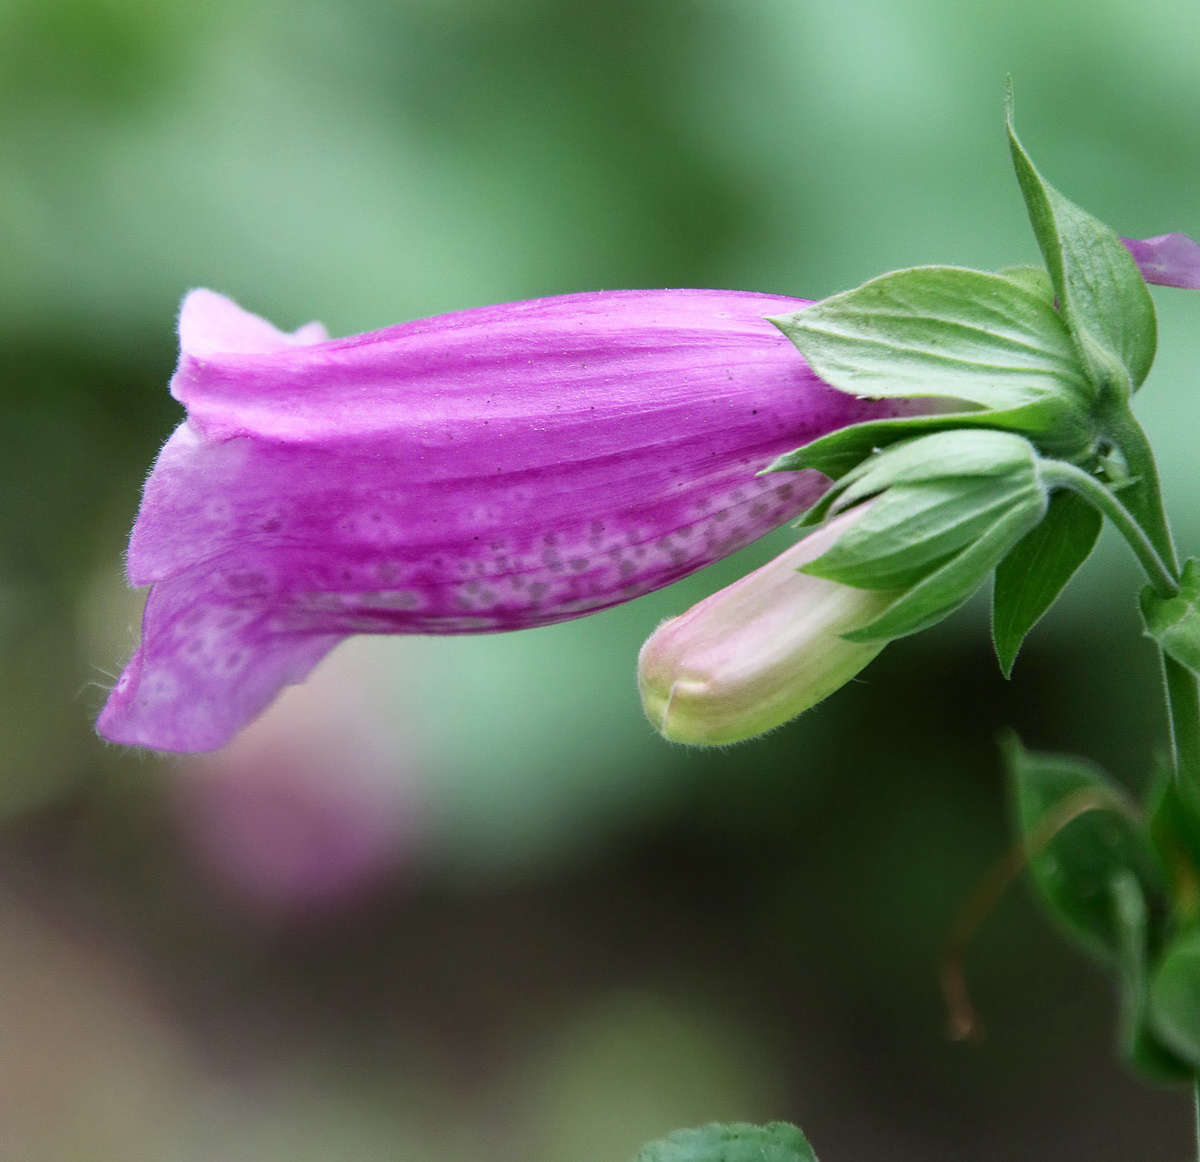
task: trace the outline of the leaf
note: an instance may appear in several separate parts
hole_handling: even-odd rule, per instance
[[[1010,92],[1007,113],[1007,129],[1018,182],[1062,312],[1075,339],[1084,368],[1097,387],[1113,383],[1114,376],[1126,377],[1134,389],[1143,382],[1154,359],[1157,341],[1155,312],[1151,296],[1134,260],[1115,232],[1077,206],[1042,178],[1014,132]]]
[[[1028,753],[1013,738],[1005,746],[1017,825],[1028,853],[1030,874],[1037,892],[1067,935],[1115,972],[1120,1004],[1119,1047],[1124,1058],[1146,1078],[1163,1083],[1189,1078],[1191,1069],[1160,1037],[1150,1014],[1149,966],[1161,943],[1166,907],[1162,868],[1145,831],[1135,819],[1123,792],[1092,764],[1066,756]]]
[[[959,268],[928,266],[892,272],[791,314],[771,319],[794,343],[820,377],[837,389],[862,397],[943,397],[964,400],[995,410],[1017,408],[1056,394],[1084,406],[1093,395],[1063,320],[1047,301],[1004,276]]]
[[[1019,539],[1040,517],[1042,509],[1031,505],[1018,505],[1011,508],[987,532],[895,600],[881,615],[865,626],[842,636],[848,641],[861,644],[891,640],[918,632],[944,619],[966,602],[985,580],[987,575],[1015,540]]]
[[[1149,1016],[1152,1027],[1161,1041],[1195,1070],[1200,1070],[1200,931],[1193,929],[1181,934],[1169,944],[1152,977],[1149,993]]]
[[[1144,827],[1137,821],[1123,791],[1093,764],[1070,756],[1027,752],[1014,738],[1005,745],[1016,826],[1029,851],[1029,872],[1037,892],[1065,933],[1092,956],[1117,969],[1128,959],[1128,917],[1119,916],[1111,886],[1118,877],[1131,875],[1151,913],[1150,940],[1156,937],[1153,927],[1165,909],[1163,871]]]
[[[804,1134],[795,1126],[780,1122],[773,1122],[761,1127],[742,1123],[714,1124],[695,1129],[677,1131],[663,1140],[646,1145],[638,1154],[634,1162],[817,1162],[816,1156]]]
[[[1053,604],[1073,576],[1093,551],[1103,524],[1103,516],[1085,500],[1074,493],[1060,490],[1051,497],[1045,519],[1013,547],[996,569],[993,596],[993,639],[1004,677],[1011,676],[1013,664],[1025,637]]]
[[[1043,266],[1028,264],[1022,264],[1003,268],[998,272],[1003,276],[1017,283],[1049,303],[1053,304],[1055,297],[1054,287],[1047,272]]]
[[[1119,943],[1118,966],[1121,1013],[1119,1042],[1122,1054],[1142,1075],[1153,1081],[1172,1082],[1186,1080],[1193,1074],[1189,1066],[1162,1043],[1151,1025],[1149,984],[1147,963],[1149,951],[1149,918],[1144,897],[1136,878],[1126,870],[1117,874],[1110,883],[1109,890]]]
[[[1150,797],[1149,815],[1151,836],[1165,865],[1171,869],[1177,910],[1189,916],[1200,916],[1200,807],[1194,787],[1177,780],[1173,763],[1163,755],[1159,761]]]
[[[1045,454],[1059,458],[1076,459],[1092,442],[1091,429],[1077,409],[1062,399],[1051,396],[1019,408],[1000,411],[960,411],[867,421],[832,432],[777,458],[763,473],[800,470],[813,468],[837,480],[871,453],[902,440],[929,433],[967,429],[989,429],[1019,432],[1034,440]]]
[[[1147,634],[1171,657],[1194,672],[1200,673],[1200,564],[1193,558],[1184,563],[1181,577],[1179,594],[1172,598],[1159,597],[1151,587],[1145,588],[1140,595],[1140,603]]]

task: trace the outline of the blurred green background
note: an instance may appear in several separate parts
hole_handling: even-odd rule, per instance
[[[1182,0],[615,0],[596,6],[553,0],[0,0],[0,1156],[6,1161],[328,1162],[624,1162],[642,1140],[709,1118],[799,1120],[827,1161],[1187,1157],[1188,1103],[1180,1093],[1143,1089],[1109,1059],[1113,1020],[1106,983],[1059,941],[1020,888],[1002,903],[973,947],[967,969],[990,1032],[983,1046],[945,1041],[935,961],[957,912],[1008,842],[995,734],[1010,723],[1034,746],[1086,752],[1137,790],[1162,739],[1152,658],[1133,613],[1134,571],[1110,541],[1028,646],[1010,685],[995,672],[981,604],[920,639],[898,643],[832,701],[762,742],[710,754],[667,747],[642,720],[632,679],[635,650],[653,625],[786,544],[786,532],[674,589],[587,621],[507,638],[352,642],[226,755],[166,761],[102,745],[89,723],[135,639],[138,601],[121,587],[120,556],[146,467],[180,415],[168,395],[176,304],[189,286],[210,285],[289,329],[317,317],[338,335],[477,304],[578,290],[644,286],[724,286],[820,297],[893,267],[936,261],[990,268],[1035,257],[1000,132],[1003,76],[1013,73],[1024,140],[1058,187],[1129,236],[1200,230],[1200,7]],[[1198,297],[1158,291],[1163,351],[1141,404],[1184,542],[1200,543]]]

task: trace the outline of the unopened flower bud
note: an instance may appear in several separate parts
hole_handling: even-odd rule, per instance
[[[869,502],[837,517],[759,569],[705,599],[680,616],[662,623],[639,653],[639,687],[646,715],[665,739],[695,745],[723,745],[745,740],[777,727],[812,706],[846,683],[875,657],[885,642],[851,643],[840,636],[870,623],[896,598],[896,591],[865,590],[797,572],[799,568],[825,553],[872,506]]]

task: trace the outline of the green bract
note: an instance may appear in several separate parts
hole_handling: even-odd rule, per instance
[[[1024,483],[1035,481],[1037,455],[1031,444],[1021,437],[1001,432],[967,430],[944,432],[902,442],[864,460],[854,469],[844,475],[827,495],[835,512],[866,498],[899,484],[921,484],[939,480],[983,478],[995,480],[1002,478]]]
[[[1147,587],[1140,596],[1141,608],[1147,632],[1169,656],[1195,672],[1200,672],[1200,563],[1193,559],[1184,563],[1178,595],[1170,598],[1160,597],[1153,588]]]
[[[1135,261],[1115,231],[1082,210],[1044,180],[1024,150],[1013,127],[1010,95],[1007,113],[1007,127],[1014,166],[1037,240],[1044,256],[1054,291],[1086,372],[1098,390],[1126,396],[1144,381],[1154,358],[1157,340],[1155,311],[1149,292]]]
[[[1100,512],[1077,494],[1063,491],[1051,496],[1045,519],[1017,543],[996,569],[993,593],[992,630],[997,655],[1004,676],[1010,676],[1016,656],[1027,634],[1047,611],[1095,547],[1103,522]]]
[[[1035,436],[1046,452],[1073,458],[1085,458],[1092,445],[1090,411],[1095,396],[1063,319],[1044,295],[1028,289],[1026,281],[962,268],[929,266],[897,271],[788,315],[772,318],[824,380],[840,390],[862,397],[929,397],[947,399],[956,425],[1001,427]],[[921,417],[916,423],[946,426],[948,417]],[[805,466],[785,457],[772,466],[777,469]]]
[[[1008,433],[979,431],[942,432],[897,444],[872,456],[843,476],[817,507],[833,512],[881,492],[870,511],[818,559],[803,567],[803,572],[864,589],[905,590],[870,624],[846,636],[853,641],[880,641],[912,633],[942,619],[968,599],[1004,555],[1039,522],[1046,510],[1047,496],[1038,474],[1038,457],[1027,440]]]

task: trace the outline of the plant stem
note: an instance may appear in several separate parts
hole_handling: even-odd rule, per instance
[[[1200,690],[1195,673],[1164,653],[1162,659],[1172,738],[1172,750],[1177,773],[1194,803],[1200,803]]]
[[[1161,560],[1174,576],[1178,576],[1179,564],[1162,497],[1160,478],[1152,449],[1145,433],[1124,401],[1107,409],[1101,419],[1104,430],[1122,452],[1133,480],[1125,490],[1125,509],[1154,547]],[[1161,651],[1162,662],[1176,776],[1190,801],[1200,804],[1200,686],[1194,673]]]
[[[1160,478],[1152,449],[1144,431],[1125,403],[1106,410],[1102,420],[1105,431],[1120,449],[1133,480],[1123,491],[1126,506],[1173,573],[1178,573],[1178,558],[1162,498]]]
[[[1193,1083],[1193,1098],[1197,1160],[1200,1162],[1200,1078]]]
[[[1095,477],[1074,465],[1060,461],[1045,461],[1038,467],[1042,478],[1047,485],[1068,488],[1083,497],[1112,521],[1134,551],[1156,592],[1165,599],[1175,596],[1179,591],[1177,570],[1166,563],[1158,550],[1142,527],[1111,490]]]

